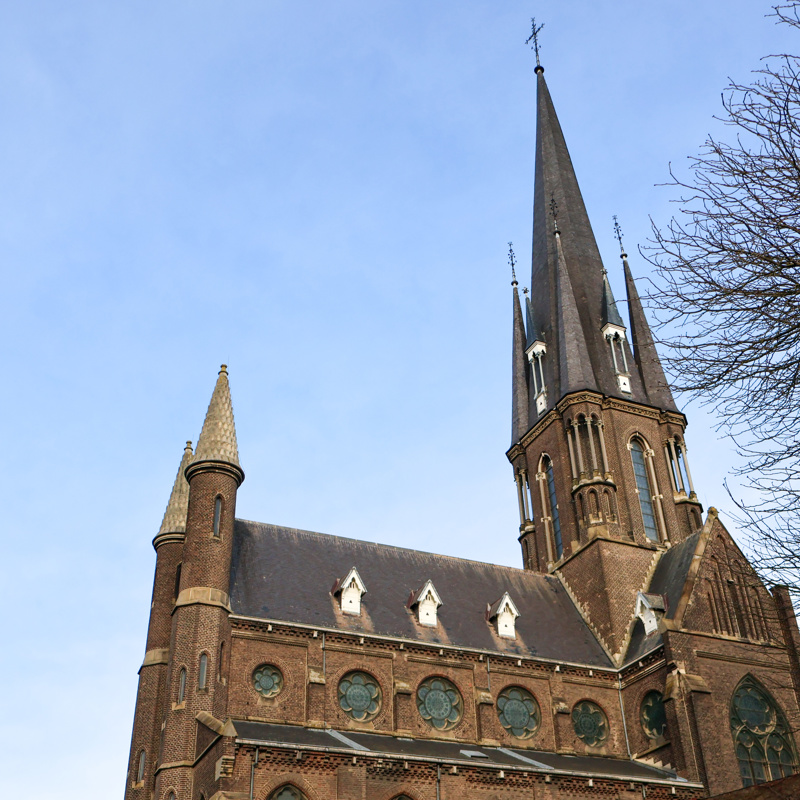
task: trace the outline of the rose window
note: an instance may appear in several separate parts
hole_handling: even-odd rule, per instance
[[[454,684],[445,678],[436,677],[427,679],[421,683],[417,691],[417,704],[418,710],[423,719],[438,730],[450,730],[460,722],[463,711],[463,703],[460,693]]]
[[[499,720],[504,729],[517,738],[530,738],[538,730],[540,723],[540,711],[537,701],[529,691],[520,687],[508,687],[499,693],[497,701],[497,709]]]
[[[339,705],[346,714],[356,721],[366,721],[374,719],[380,712],[382,699],[380,687],[373,677],[363,672],[351,672],[344,676],[338,685],[338,697]]]
[[[276,666],[265,664],[258,667],[253,674],[253,684],[255,689],[262,697],[269,698],[276,696],[283,689],[283,677],[281,672]]]
[[[598,746],[608,738],[608,722],[605,714],[599,706],[589,701],[582,701],[575,706],[572,711],[572,721],[576,736],[589,746]]]
[[[662,694],[657,691],[650,691],[644,697],[641,705],[640,714],[640,719],[642,727],[647,737],[651,739],[658,739],[663,737],[666,732],[666,717]]]

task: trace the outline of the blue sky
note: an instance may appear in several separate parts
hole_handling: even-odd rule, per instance
[[[763,54],[800,48],[790,33],[764,18],[770,5],[754,0],[671,2],[338,0],[334,3],[266,0],[140,2],[10,0],[0,7],[0,243],[4,296],[3,484],[6,498],[3,569],[5,654],[0,665],[5,790],[32,798],[107,798],[123,791],[138,668],[143,654],[157,531],[185,440],[197,437],[220,362],[229,364],[245,482],[236,509],[241,517],[508,564],[519,565],[515,489],[504,453],[510,438],[510,292],[505,243],[513,239],[521,265],[529,264],[534,143],[534,61],[524,45],[532,13],[544,22],[542,61],[601,248],[619,297],[623,295],[610,216],[618,213],[631,254],[648,236],[648,214],[663,224],[671,214],[668,163],[680,168],[712,129],[727,76],[745,80]],[[689,408],[691,466],[703,503],[727,507],[722,481],[733,461],[703,412]],[[641,276],[647,266],[635,255],[631,267]]]

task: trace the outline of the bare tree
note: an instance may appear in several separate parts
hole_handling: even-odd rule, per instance
[[[720,120],[732,129],[728,143],[709,136],[699,155],[690,159],[688,177],[680,178],[671,170],[673,184],[681,189],[680,211],[664,229],[653,224],[653,242],[643,253],[656,268],[658,289],[649,295],[659,321],[662,342],[668,346],[667,365],[677,389],[715,408],[721,428],[731,435],[745,464],[738,472],[757,498],[753,503],[736,500],[761,572],[773,583],[786,583],[800,596],[800,57],[788,54],[767,56],[750,84],[731,82],[723,94]],[[800,30],[800,0],[773,8],[777,22]]]

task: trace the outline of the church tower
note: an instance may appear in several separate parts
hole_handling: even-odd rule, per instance
[[[618,310],[541,66],[537,66],[537,131],[531,296],[525,298],[525,325],[515,277],[513,283],[513,358],[512,445],[508,452],[518,489],[521,545],[525,569],[558,575],[581,607],[613,660],[619,662],[625,651],[637,593],[646,587],[661,553],[702,527],[701,509],[689,475],[684,438],[686,419],[676,406],[662,369],[625,253],[621,253],[628,297],[629,328]]]

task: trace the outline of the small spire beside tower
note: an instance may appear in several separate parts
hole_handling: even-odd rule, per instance
[[[191,463],[193,457],[191,441],[187,441],[184,450],[178,471],[158,535],[169,533],[184,533],[186,528],[186,521],[189,497],[189,485],[185,476],[186,467]]]
[[[227,369],[227,365],[222,364],[197,445],[192,464],[209,461],[229,463],[239,467],[238,449]]]

